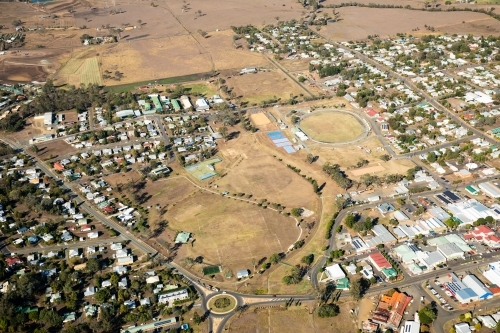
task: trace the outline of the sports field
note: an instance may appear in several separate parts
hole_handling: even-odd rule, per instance
[[[216,175],[217,173],[214,168],[214,164],[221,162],[221,158],[216,157],[209,160],[204,161],[194,165],[188,166],[185,169],[191,174],[200,180],[204,180],[212,177]]]
[[[335,143],[348,142],[354,140],[359,137],[364,133],[365,129],[364,125],[354,116],[348,113],[332,111],[328,111],[326,112],[318,112],[308,116],[301,121],[300,124],[301,129],[311,138],[318,141],[330,143]]]

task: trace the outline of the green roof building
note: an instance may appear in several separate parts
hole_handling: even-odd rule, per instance
[[[500,134],[500,127],[492,129],[489,131],[493,134],[496,135]]]
[[[181,108],[179,103],[176,99],[172,99],[172,101],[171,102],[173,107],[175,111],[179,111]]]
[[[397,273],[395,269],[393,268],[382,268],[381,272],[388,278],[395,277],[397,276]]]
[[[175,243],[187,243],[190,237],[190,233],[186,232],[179,232],[176,237],[175,239]]]
[[[350,286],[350,285],[349,281],[347,277],[340,279],[336,281],[336,289],[343,290],[348,290]]]
[[[468,185],[470,186],[466,186],[466,188],[465,188],[467,192],[468,192],[472,195],[478,195],[479,193],[479,189],[477,188],[473,185]]]

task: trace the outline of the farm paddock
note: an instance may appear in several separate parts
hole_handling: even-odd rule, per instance
[[[283,74],[275,70],[269,70],[264,72],[259,72],[255,74],[250,74],[234,76],[226,80],[228,87],[230,87],[236,96],[243,96],[242,101],[246,101],[251,105],[256,105],[264,101],[274,99],[289,99],[293,96],[298,96],[304,92],[297,84]]]

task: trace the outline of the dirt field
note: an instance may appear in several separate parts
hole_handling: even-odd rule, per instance
[[[320,30],[321,34],[336,41],[344,41],[364,39],[369,35],[377,34],[382,38],[393,36],[398,33],[405,32],[412,33],[411,29],[420,28],[421,33],[426,33],[424,25],[433,26],[437,31],[445,33],[471,33],[479,35],[484,34],[488,35],[500,33],[500,22],[495,20],[484,14],[471,12],[428,12],[399,9],[384,9],[349,7],[337,9],[340,14],[341,21],[339,22],[330,24]]]
[[[45,160],[55,158],[69,154],[77,152],[77,150],[73,147],[62,140],[58,140],[44,144],[37,144],[39,151],[37,155],[40,159]]]
[[[257,104],[265,100],[276,98],[289,99],[291,95],[297,96],[304,91],[292,81],[280,72],[274,70],[267,72],[259,72],[255,74],[248,74],[239,76],[235,76],[226,80],[228,87],[232,87],[236,96],[243,96],[242,101],[247,101],[252,105]]]
[[[250,116],[250,120],[252,121],[255,126],[262,126],[266,125],[270,123],[270,119],[263,113],[261,112],[259,113],[253,114]]]
[[[169,209],[164,217],[168,222],[167,241],[172,242],[171,238],[176,234],[171,231],[186,231],[191,232],[196,240],[193,245],[187,244],[180,248],[178,258],[203,256],[205,264],[213,264],[222,265],[224,269],[230,269],[234,275],[237,270],[245,268],[252,269],[252,258],[258,261],[264,257],[268,257],[273,253],[283,252],[296,241],[299,234],[299,229],[295,227],[295,221],[268,209],[264,209],[255,205],[238,201],[231,198],[205,192],[197,192]],[[163,234],[159,237],[165,239],[165,235]]]
[[[300,126],[308,136],[315,140],[331,143],[348,142],[354,140],[363,134],[365,129],[358,119],[350,114],[337,112],[318,112],[304,118],[300,123]]]
[[[60,56],[69,52],[68,50],[60,49],[45,49],[40,50],[30,50],[18,52],[8,51],[5,55],[0,57],[0,81],[7,82],[29,82],[36,81],[43,82],[46,80],[47,76],[56,71],[60,66],[57,60]]]
[[[254,311],[250,310],[240,317],[236,316],[232,317],[225,327],[230,332],[246,333],[263,332],[263,331],[272,333],[285,332],[289,332],[291,327],[293,327],[293,332],[302,332],[306,333],[313,332],[337,332],[354,333],[356,330],[354,325],[349,318],[349,310],[353,305],[349,303],[339,304],[341,310],[339,316],[332,318],[320,318],[316,315],[310,314],[313,305],[307,302],[307,305],[297,306],[293,306],[286,308],[277,308],[261,309]]]

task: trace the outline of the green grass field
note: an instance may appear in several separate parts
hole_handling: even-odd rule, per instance
[[[200,84],[184,84],[183,86],[186,88],[190,89],[189,93],[193,95],[201,95],[206,97],[210,97],[218,93],[208,85],[206,84],[198,83]]]
[[[220,266],[208,266],[203,268],[203,274],[206,275],[211,275],[216,274],[221,272]]]
[[[311,138],[319,141],[331,143],[346,142],[353,140],[362,135],[364,131],[364,127],[357,118],[347,113],[331,111],[333,112],[318,112],[303,119],[300,123],[301,129]]]
[[[120,85],[108,86],[104,89],[107,91],[118,92],[124,92],[132,90],[140,86],[157,83],[160,84],[172,84],[188,82],[192,81],[196,81],[207,77],[211,73],[202,73],[198,74],[195,74],[175,77],[159,79],[157,80],[149,80]]]

